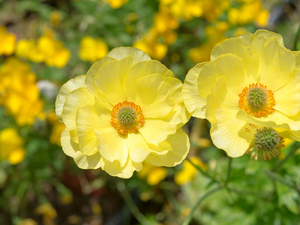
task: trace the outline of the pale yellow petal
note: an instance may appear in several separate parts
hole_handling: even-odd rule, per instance
[[[148,156],[146,160],[149,163],[156,166],[160,166],[173,167],[181,163],[186,157],[189,151],[190,147],[190,145],[188,137],[184,131],[180,129],[178,129],[176,133],[172,135],[168,136],[167,140],[166,141],[170,143],[172,147],[172,150],[168,151],[168,153],[164,155],[157,155],[153,153]]]
[[[96,87],[94,81],[96,77],[97,79],[98,73],[99,71],[104,64],[111,61],[115,61],[115,59],[111,58],[107,56],[100,60],[94,63],[88,71],[86,75],[86,86],[89,91],[95,96],[98,95],[99,92]]]
[[[274,92],[274,97],[276,102],[274,108],[279,111],[287,115],[288,116],[292,116],[300,112],[300,70],[296,70],[296,72],[294,78],[282,88]]]
[[[300,67],[300,51],[293,51],[294,56],[295,54],[296,65],[296,69],[298,69],[299,71]]]
[[[128,72],[134,63],[134,59],[130,56],[129,56],[119,61],[111,61],[106,63],[102,66],[98,72],[97,76],[94,81],[97,89],[104,95],[106,99],[110,101],[112,105],[115,105],[128,99],[128,94],[125,88],[124,82],[127,78]]]
[[[258,72],[259,64],[257,55],[252,52],[250,48],[245,46],[241,38],[230,38],[219,44],[212,50],[211,57],[211,61],[215,60],[218,56],[229,53],[237,56],[241,59],[243,60],[244,65],[247,76],[251,77],[255,80],[256,80],[258,76]]]
[[[249,47],[251,45],[253,38],[253,34],[248,32],[246,32],[246,33],[238,37],[243,41],[243,44],[247,47]]]
[[[70,133],[72,140],[78,143],[78,138],[75,120],[76,122],[76,116],[78,109],[83,107],[87,105],[93,105],[95,100],[94,101],[94,96],[85,88],[78,88],[67,95],[65,103],[63,107],[62,116],[63,123],[65,124],[67,128]]]
[[[127,57],[128,56],[132,56],[134,59],[135,63],[151,60],[151,58],[144,52],[143,51],[133,47],[117,47],[110,51],[107,55],[108,56],[115,59],[120,60]]]
[[[73,158],[75,162],[78,166],[79,167],[83,169],[96,169],[101,167],[101,163],[100,161],[101,157],[98,151],[95,155],[87,156],[85,155],[80,152],[78,144],[72,141],[70,137],[70,134],[66,128],[62,133],[61,140],[62,148],[65,154]]]
[[[274,36],[277,40],[279,44],[279,45],[284,46],[284,44],[283,39],[281,35],[267,30],[261,29],[260,29],[256,31],[253,36],[253,39],[257,38],[258,36],[262,36],[266,39],[270,38],[274,38]]]
[[[120,162],[120,166],[123,167],[125,164],[127,160],[129,152],[128,145],[128,140],[126,136],[123,136],[118,133],[117,130],[110,125],[110,117],[107,117],[102,115],[101,118],[103,126],[103,127],[94,130],[98,138],[100,145],[100,153],[102,157],[111,162],[115,161],[116,160]]]
[[[62,114],[63,106],[65,102],[67,95],[74,90],[83,87],[85,87],[85,80],[86,76],[84,75],[80,75],[82,76],[78,76],[70,80],[61,87],[57,96],[55,104],[55,108],[57,117],[62,123]]]
[[[243,121],[236,118],[237,110],[230,110],[223,108],[216,108],[213,113],[217,121],[212,126],[210,131],[211,137],[213,142],[216,147],[225,151],[229,157],[237,157],[242,156],[246,152],[249,147],[250,143],[244,138],[240,135],[245,126],[246,122]]]
[[[85,155],[93,155],[98,151],[98,140],[93,130],[94,129],[101,127],[101,123],[100,118],[96,113],[92,106],[86,106],[84,107],[79,109],[77,113],[76,120],[77,129],[79,144],[80,151]]]
[[[190,70],[186,76],[183,86],[182,91],[184,103],[188,111],[192,116],[200,118],[205,118],[206,102],[207,93],[205,97],[204,97],[199,94],[198,85],[198,79],[200,72],[203,67],[203,66],[207,64],[207,62],[203,63],[198,64]]]
[[[127,144],[128,146],[130,159],[134,162],[139,163],[144,161],[145,159],[152,151],[147,144],[143,138],[139,133],[129,133],[127,139]]]
[[[127,90],[131,90],[134,89],[135,83],[138,79],[151,74],[159,74],[164,77],[173,77],[173,73],[163,65],[163,64],[156,60],[149,60],[151,61],[140,62],[134,65],[130,70],[128,74],[128,79],[126,80],[126,84]]]
[[[103,163],[102,169],[112,176],[116,176],[122,178],[130,178],[133,174],[134,171],[141,171],[143,167],[142,164],[143,163],[136,163],[131,160],[129,156],[126,162],[122,168],[117,160],[113,162],[111,162],[107,160],[104,158],[102,158],[102,165]]]
[[[287,49],[279,45],[277,38],[273,37],[266,40],[261,36],[260,36],[253,40],[251,47],[258,54],[259,58],[259,82],[266,86],[274,92],[292,80],[295,72],[295,57],[293,53]]]
[[[154,75],[149,75],[141,78],[136,81],[136,91],[138,98],[135,102],[141,106],[143,114],[146,118],[163,118],[167,116],[173,108],[175,104],[171,99],[169,95],[170,89],[170,85],[165,82],[162,76],[157,74],[152,74]]]
[[[176,132],[177,128],[176,124],[171,123],[168,121],[161,120],[157,119],[146,119],[145,122],[144,126],[139,129],[139,131],[143,136],[147,143],[157,145],[161,142],[167,139],[167,136]]]

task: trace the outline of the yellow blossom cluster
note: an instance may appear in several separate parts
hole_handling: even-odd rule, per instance
[[[80,48],[79,55],[82,60],[87,61],[94,62],[103,58],[108,52],[108,47],[107,45],[102,39],[98,38],[95,39],[89,36],[85,36],[87,37],[82,38],[80,44]]]
[[[102,0],[105,2],[109,3],[110,7],[114,9],[120,8],[121,7],[130,0]]]
[[[43,116],[42,110],[43,108],[43,101],[39,99],[40,93],[36,84],[36,77],[34,73],[30,71],[30,67],[25,63],[14,57],[9,57],[0,68],[0,105],[4,106],[9,114],[14,116],[16,121],[19,126],[22,126],[27,124],[32,125],[36,117],[40,116],[39,117]]]
[[[6,128],[0,131],[0,159],[1,161],[6,160],[8,160],[12,165],[20,163],[25,157],[26,153],[24,147],[24,142],[23,138],[19,136],[18,131],[13,128]]]
[[[0,26],[0,56],[3,55],[10,55],[14,53],[16,41],[16,36],[14,34],[10,33],[8,33],[6,27],[2,26]]]
[[[43,62],[48,66],[53,66],[59,68],[64,67],[67,63],[70,57],[70,51],[66,48],[62,42],[54,39],[52,32],[48,32],[48,33],[44,35],[38,39],[37,43],[33,40],[22,39],[18,41],[16,49],[16,55],[34,62],[40,63]]]

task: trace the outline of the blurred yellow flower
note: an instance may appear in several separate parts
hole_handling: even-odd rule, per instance
[[[25,219],[21,221],[16,225],[38,225],[38,223],[32,219]]]
[[[17,131],[13,128],[6,128],[0,131],[0,160],[7,160],[13,165],[20,163],[25,157],[26,153],[24,147],[24,140],[18,135]]]
[[[94,63],[86,75],[79,76],[69,81],[60,89],[56,102],[56,113],[59,120],[63,122],[66,126],[61,139],[64,152],[73,158],[79,167],[85,169],[92,169],[101,168],[111,175],[126,178],[131,177],[134,171],[140,171],[143,167],[142,163],[147,162],[156,166],[172,167],[182,162],[189,150],[189,141],[187,136],[180,127],[190,118],[184,106],[181,92],[182,84],[179,80],[173,77],[173,73],[159,62],[150,58],[147,54],[135,48],[121,47],[113,49],[104,59]]]
[[[179,172],[174,175],[174,179],[176,184],[178,185],[182,185],[187,183],[194,179],[198,171],[189,161],[185,160],[183,163],[183,169]],[[205,171],[207,167],[207,165],[202,162],[200,158],[196,157],[190,157],[190,159],[194,164],[198,166],[203,170]]]
[[[35,46],[35,41],[33,40],[20,39],[17,43],[16,50],[16,55],[19,57],[21,57],[25,59],[29,59],[30,55],[30,53]],[[42,58],[41,62],[43,60]]]
[[[55,209],[53,208],[51,204],[47,203],[39,206],[35,209],[35,213],[39,215],[44,215],[42,216],[48,218],[53,219],[57,217],[57,213]]]
[[[80,48],[79,55],[82,60],[87,61],[94,62],[101,59],[105,57],[105,56],[108,52],[108,47],[107,45],[102,39],[98,38],[95,39],[89,36],[85,36],[87,37],[82,38],[80,44]]]
[[[60,12],[58,11],[52,11],[50,15],[50,19],[53,25],[57,27],[58,26],[60,25],[62,20],[62,16]]]
[[[32,125],[36,117],[42,116],[43,102],[39,98],[40,93],[37,87],[35,74],[31,72],[29,66],[21,61],[13,57],[9,57],[0,68],[0,105],[4,106],[10,114],[14,116],[16,121],[19,126],[22,126],[28,124]]]
[[[257,15],[255,21],[259,27],[265,27],[268,25],[269,13],[270,15],[269,11],[265,10],[261,10]]]
[[[59,121],[56,116],[54,111],[52,112],[51,112],[47,115],[47,119],[50,124],[54,124],[53,125],[50,137],[50,143],[54,144],[58,144],[56,145],[61,146],[61,142],[60,138],[63,131],[66,128],[64,124]]]
[[[16,40],[16,36],[14,34],[10,33],[8,33],[6,27],[2,26],[0,26],[0,55],[10,55],[14,53],[15,49]]]
[[[186,77],[183,89],[183,95],[186,107],[193,116],[201,118],[207,118],[211,124],[211,130],[210,132],[213,143],[219,148],[225,150],[228,155],[232,157],[237,157],[243,155],[250,147],[257,129],[268,127],[282,130],[277,131],[283,134],[280,137],[300,140],[300,100],[299,96],[300,90],[299,81],[300,83],[299,55],[285,48],[283,42],[281,35],[265,30],[257,30],[254,34],[246,33],[239,37],[229,39],[217,45],[213,50],[211,54],[211,62],[201,63],[197,65],[189,71]]]
[[[130,0],[102,0],[105,2],[109,3],[110,7],[116,9],[121,7]]]
[[[137,176],[142,179],[144,179],[146,178],[147,183],[150,185],[156,185],[161,181],[165,179],[167,175],[167,169],[163,167],[156,167],[146,162],[144,163],[143,164],[143,168],[141,171],[137,173]]]

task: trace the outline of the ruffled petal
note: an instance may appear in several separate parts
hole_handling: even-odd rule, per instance
[[[206,97],[209,93],[205,93],[205,96],[201,96],[199,93],[198,86],[198,79],[200,72],[203,67],[203,66],[207,64],[207,62],[203,62],[205,63],[200,63],[198,64],[190,70],[186,76],[183,86],[182,91],[184,103],[187,109],[192,116],[200,118],[205,118],[206,102]]]
[[[151,61],[140,62],[134,65],[130,70],[128,74],[128,78],[126,81],[126,86],[127,90],[134,90],[135,82],[139,79],[145,76],[152,74],[159,74],[164,77],[173,77],[173,73],[163,65],[163,64],[156,60],[149,60]]]
[[[96,113],[92,106],[86,106],[80,109],[79,109],[76,117],[77,133],[78,131],[79,147],[81,152],[85,155],[93,155],[98,151],[98,141],[96,136],[93,130],[98,128],[101,127],[101,122],[100,118]]]
[[[178,129],[176,133],[169,136],[168,137],[166,141],[170,143],[172,148],[172,150],[168,151],[168,153],[164,155],[157,155],[153,153],[149,155],[146,159],[146,163],[147,162],[155,166],[160,166],[173,167],[181,163],[186,157],[189,151],[190,147],[190,145],[188,137],[185,132],[181,129]]]
[[[300,112],[300,70],[296,70],[296,72],[294,78],[282,88],[274,92],[274,98],[276,102],[274,108],[279,111],[289,116],[292,116]]]
[[[251,47],[257,54],[259,58],[259,82],[267,86],[269,90],[275,91],[282,87],[292,80],[294,76],[295,72],[295,57],[293,53],[287,49],[279,45],[276,37],[271,38],[267,40],[260,36],[253,40]]]
[[[154,75],[149,75],[141,78],[137,80],[136,85],[136,91],[138,98],[135,102],[141,106],[144,115],[146,119],[149,118],[163,118],[167,116],[173,108],[175,104],[171,99],[169,95],[170,85],[165,82],[162,76],[157,74],[152,74]]]
[[[239,38],[243,41],[243,44],[247,47],[249,47],[251,44],[253,40],[253,36],[255,36],[251,33],[247,32],[246,33],[238,37]]]
[[[120,162],[120,166],[123,167],[125,164],[127,160],[129,152],[128,145],[128,138],[121,135],[120,136],[116,129],[111,126],[110,121],[110,117],[108,117],[103,115],[99,118],[101,118],[102,125],[103,126],[98,129],[94,129],[95,132],[98,138],[100,145],[100,153],[102,157],[111,162],[115,161],[116,160]]]
[[[152,151],[147,144],[143,138],[140,134],[130,133],[129,133],[127,138],[127,142],[129,151],[129,155],[132,161],[138,163],[143,162],[145,159]]]
[[[76,122],[76,116],[78,109],[83,107],[87,105],[93,105],[95,100],[93,95],[85,88],[78,88],[67,95],[65,103],[63,107],[62,116],[63,122],[66,126],[68,130],[70,133],[72,140],[78,143],[78,138],[75,120]]]
[[[62,133],[61,138],[61,140],[62,148],[65,154],[73,158],[75,162],[78,166],[79,167],[83,169],[97,169],[101,167],[101,163],[100,161],[101,157],[98,151],[95,155],[87,156],[85,155],[80,152],[78,144],[72,141],[70,137],[70,134],[66,128]]]
[[[95,96],[96,96],[100,93],[99,92],[96,87],[94,80],[97,78],[98,74],[99,71],[104,64],[111,61],[115,61],[117,60],[107,56],[100,60],[94,63],[88,71],[86,75],[86,81],[85,81],[87,89]]]
[[[120,166],[120,164],[117,160],[113,162],[111,162],[109,161],[104,158],[102,158],[102,165],[103,163],[102,169],[112,176],[115,176],[123,178],[130,178],[132,175],[134,171],[141,171],[143,167],[142,164],[143,163],[136,163],[131,160],[129,156],[124,166]]]
[[[129,56],[133,57],[135,63],[151,60],[151,59],[146,53],[139,49],[132,47],[117,47],[119,48],[115,48],[108,53],[107,56],[119,60],[121,60]]]
[[[253,38],[254,39],[260,36],[262,36],[266,39],[271,38],[276,38],[278,43],[279,43],[280,46],[284,46],[284,44],[283,39],[281,35],[267,30],[261,29],[258,30],[254,33]]]
[[[118,103],[128,99],[128,94],[125,88],[124,82],[127,78],[128,72],[134,63],[134,59],[130,56],[129,56],[119,61],[111,61],[106,63],[102,66],[98,72],[97,76],[94,80],[96,87],[105,97],[113,105],[119,104]]]
[[[233,157],[238,157],[243,155],[248,149],[250,144],[244,137],[240,136],[244,131],[246,122],[243,121],[236,118],[237,110],[230,110],[222,108],[216,108],[213,113],[216,119],[217,119],[216,123],[212,124],[210,132],[212,140],[215,146],[222,149],[226,152],[228,156]]]
[[[70,80],[61,87],[57,96],[55,104],[55,109],[57,117],[60,122],[62,122],[62,114],[63,106],[65,102],[67,95],[74,90],[83,87],[85,87],[85,82],[86,76],[84,75],[80,75]]]

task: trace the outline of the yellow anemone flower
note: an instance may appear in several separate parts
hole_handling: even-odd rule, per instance
[[[289,50],[284,47],[282,36],[265,30],[258,30],[254,34],[246,33],[239,37],[226,40],[215,47],[211,54],[211,62],[206,62],[198,64],[188,72],[183,88],[183,95],[185,104],[188,110],[193,116],[201,118],[207,118],[211,123],[211,135],[213,142],[217,147],[226,151],[229,156],[236,157],[243,155],[249,147],[256,129],[254,126],[278,128],[286,130],[286,134],[285,138],[300,140],[300,65],[299,60],[300,54]]]
[[[143,168],[142,163],[146,162],[156,166],[163,166],[172,167],[182,162],[189,150],[189,141],[187,136],[180,128],[190,117],[184,106],[181,90],[183,85],[179,80],[173,77],[173,73],[159,62],[150,58],[147,54],[135,48],[125,47],[112,49],[105,58],[95,63],[85,75],[78,76],[64,84],[60,90],[56,102],[56,114],[59,120],[66,124],[66,129],[62,132],[61,142],[63,150],[66,154],[72,157],[80,168],[87,169],[94,169],[101,168],[111,175],[126,178],[131,177],[134,171],[139,171]]]

